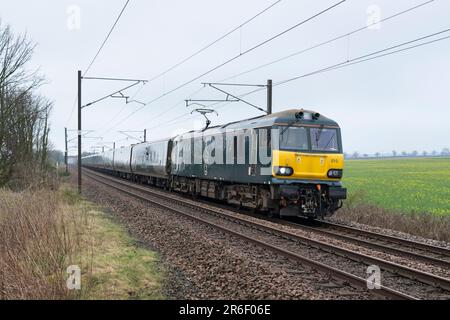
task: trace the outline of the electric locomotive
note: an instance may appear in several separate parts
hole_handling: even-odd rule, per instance
[[[225,201],[229,203],[266,212],[270,215],[291,216],[301,216],[315,218],[332,215],[341,205],[346,196],[346,189],[341,186],[344,163],[340,128],[336,122],[314,111],[300,110],[289,110],[273,114],[210,128],[201,132],[191,132],[175,137],[173,141],[171,174],[172,178],[171,185],[174,190]]]

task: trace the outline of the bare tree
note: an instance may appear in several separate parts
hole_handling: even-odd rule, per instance
[[[21,178],[33,176],[37,171],[42,173],[47,163],[48,151],[49,115],[53,104],[46,99],[36,94],[36,90],[43,82],[43,78],[39,77],[36,72],[29,72],[26,66],[33,54],[34,44],[28,40],[26,35],[15,36],[9,26],[3,27],[0,20],[0,186],[4,185],[13,177]]]

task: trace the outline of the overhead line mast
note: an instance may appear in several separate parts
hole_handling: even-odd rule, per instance
[[[105,97],[89,104],[85,106],[82,106],[81,95],[82,85],[82,81],[83,77],[87,74],[97,59],[100,53],[106,44],[111,35],[123,14],[128,5],[131,0],[127,0],[121,10],[119,14],[97,52],[85,71],[83,74],[80,70],[77,74],[78,84],[78,95],[77,99],[78,105],[78,192],[81,193],[82,185],[82,174],[81,170],[82,164],[82,125],[82,108],[89,106],[108,97]],[[106,80],[135,81],[139,80],[118,79],[114,79],[104,78],[96,80]],[[111,95],[113,95],[122,91],[119,91]],[[128,89],[126,88],[121,90]],[[132,87],[132,85],[128,87]]]

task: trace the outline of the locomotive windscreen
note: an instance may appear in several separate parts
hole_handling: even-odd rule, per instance
[[[284,150],[297,151],[309,151],[308,138],[307,129],[303,127],[291,127],[286,129],[281,130],[280,139],[280,149]]]
[[[317,128],[310,128],[311,143],[312,151],[318,151],[335,152],[339,151],[337,135],[337,129]]]
[[[340,151],[338,136],[338,130],[333,128],[311,127],[313,128],[301,127],[284,127],[280,132],[280,142],[279,144],[280,150],[293,151],[308,151],[331,152],[335,153]]]

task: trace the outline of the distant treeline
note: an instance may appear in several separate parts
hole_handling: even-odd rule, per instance
[[[49,123],[49,115],[52,108],[52,102],[38,93],[38,89],[43,85],[44,79],[37,72],[29,71],[27,66],[32,57],[35,45],[24,35],[15,35],[9,26],[3,26],[0,20],[0,187],[7,186],[17,188],[28,187],[34,183],[40,183],[44,177],[48,165],[49,135],[50,128]]]
[[[435,150],[430,152],[426,151],[418,152],[420,151],[405,152],[407,151],[398,152],[394,150],[390,153],[380,153],[378,152],[374,154],[361,153],[357,152],[351,153],[344,153],[344,157],[348,159],[354,159],[377,158],[383,158],[406,157],[410,158],[413,157],[445,157],[450,156],[450,148],[444,148],[439,152]]]

